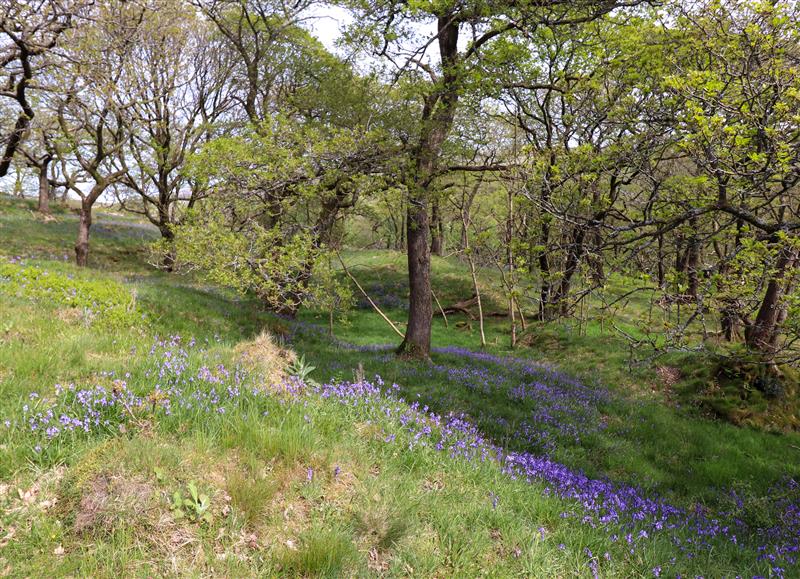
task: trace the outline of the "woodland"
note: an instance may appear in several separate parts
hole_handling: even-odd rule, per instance
[[[281,576],[800,577],[800,43],[800,3],[758,0],[0,0],[0,420],[0,576],[70,575]]]

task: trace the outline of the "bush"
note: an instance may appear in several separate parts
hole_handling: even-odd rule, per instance
[[[0,263],[0,292],[25,298],[43,301],[59,306],[81,309],[83,313],[83,319],[90,323],[96,322],[111,327],[130,327],[141,322],[144,316],[137,308],[134,295],[119,283],[109,280],[86,280],[13,261]]]

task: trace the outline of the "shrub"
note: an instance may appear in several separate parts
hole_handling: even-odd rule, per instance
[[[117,328],[134,326],[142,321],[143,315],[136,306],[135,295],[120,284],[111,280],[90,280],[82,279],[66,274],[47,270],[17,262],[0,262],[0,292],[21,297],[48,302],[60,306],[80,309],[83,313],[83,319],[88,323],[94,323]]]

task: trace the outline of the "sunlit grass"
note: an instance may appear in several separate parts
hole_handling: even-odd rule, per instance
[[[235,413],[216,414],[178,408],[169,416],[145,408],[119,430],[65,439],[41,454],[32,447],[37,442],[22,430],[0,428],[0,484],[8,485],[0,498],[0,541],[12,527],[14,535],[0,553],[14,576],[87,575],[102,577],[194,574],[228,576],[475,576],[488,571],[497,576],[591,576],[589,564],[596,557],[602,577],[652,576],[652,568],[674,556],[674,546],[666,538],[654,540],[631,557],[605,533],[561,515],[574,505],[544,493],[543,484],[510,480],[494,463],[469,463],[429,449],[386,442],[387,433],[404,433],[390,417],[369,417],[314,397],[297,404],[269,396],[243,402]],[[192,373],[202,366],[235,365],[234,345],[257,335],[264,326],[285,334],[317,369],[310,376],[317,380],[352,380],[359,365],[370,380],[376,373],[400,386],[400,395],[442,414],[465,413],[493,441],[511,451],[532,450],[527,441],[513,437],[517,425],[537,409],[537,401],[508,397],[519,381],[502,368],[484,364],[494,380],[505,377],[504,386],[487,394],[465,387],[464,379],[428,372],[428,364],[397,361],[389,351],[365,352],[345,348],[318,332],[292,332],[292,323],[268,315],[250,300],[197,284],[193,280],[150,271],[140,260],[141,240],[124,237],[116,241],[95,240],[99,255],[128,256],[94,263],[97,268],[81,273],[69,263],[32,259],[38,266],[98,280],[113,279],[136,291],[139,306],[149,314],[147,323],[137,328],[105,329],[59,313],[59,306],[4,294],[0,300],[0,420],[17,418],[32,392],[51,397],[56,383],[87,386],[111,381],[103,373],[112,372],[140,395],[152,394],[158,383],[150,350],[156,337],[193,336],[203,348],[186,355]],[[736,486],[748,500],[739,515],[758,524],[770,523],[770,505],[764,502],[768,488],[787,474],[800,476],[797,434],[776,435],[706,419],[695,410],[666,403],[653,375],[642,369],[629,370],[624,342],[593,323],[582,336],[566,323],[531,332],[527,346],[509,350],[507,321],[494,319],[487,321],[488,351],[547,362],[613,394],[596,409],[606,428],[587,431],[576,444],[564,436],[551,453],[556,460],[595,477],[637,484],[684,507],[731,508],[720,489]],[[762,572],[751,551],[722,545],[682,563],[690,575],[719,576]],[[359,308],[334,328],[338,339],[361,345],[396,343],[397,337],[373,311]],[[29,255],[47,255],[70,244],[72,232],[51,230],[19,211],[1,220],[31,229],[29,241],[17,240],[13,249]],[[350,262],[371,264],[353,270],[365,283],[402,283],[405,257],[395,252],[362,252],[345,256]],[[169,498],[195,480],[211,498],[213,522],[209,524],[173,520]],[[471,287],[458,260],[435,260],[434,286],[441,301],[466,298]],[[114,479],[103,516],[92,530],[76,531],[75,519],[84,499],[106,479]],[[479,349],[477,329],[457,329],[455,315],[448,329],[438,316],[434,323],[434,344]],[[124,525],[107,525],[128,488],[152,490],[136,509],[123,509]],[[454,354],[434,353],[433,363],[449,368],[473,369],[474,363]],[[325,314],[304,313],[301,321],[325,323]],[[402,308],[387,309],[393,320],[405,320]],[[17,492],[37,490],[29,504]],[[503,307],[489,294],[488,308]]]

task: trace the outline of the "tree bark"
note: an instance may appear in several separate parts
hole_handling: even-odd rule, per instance
[[[162,260],[162,268],[168,272],[173,272],[175,267],[176,257],[176,252],[174,243],[175,233],[168,223],[163,223],[159,228],[160,233],[164,241],[168,246]]]
[[[685,262],[688,283],[687,288],[688,295],[695,299],[698,295],[699,279],[698,272],[700,261],[700,243],[696,233],[692,233],[689,238]],[[697,222],[696,218],[689,219],[689,224],[693,232],[697,232]]]
[[[443,256],[444,252],[443,231],[443,226],[439,201],[437,200],[432,203],[431,222],[432,227],[431,244],[431,253],[438,256]]]
[[[50,214],[49,202],[51,197],[51,191],[48,173],[51,157],[44,157],[38,167],[39,173],[38,206],[38,211],[45,215]]]
[[[92,207],[93,203],[83,200],[81,204],[79,222],[78,237],[75,245],[76,263],[78,267],[86,267],[88,264],[90,230],[92,223]]]
[[[477,301],[478,314],[480,338],[481,347],[486,348],[486,341],[484,327],[484,318],[481,297],[474,260],[471,255],[468,248],[466,254],[470,268],[471,276],[473,284],[473,287]]]
[[[754,322],[746,331],[746,342],[747,346],[764,354],[773,354],[780,331],[780,325],[784,305],[782,302],[785,294],[788,272],[794,267],[797,256],[795,251],[785,246],[780,249],[774,273],[768,283],[765,294]]]
[[[422,129],[414,160],[414,175],[409,188],[409,199],[407,215],[407,253],[410,291],[408,321],[405,337],[398,349],[399,354],[417,358],[428,358],[430,353],[432,318],[433,314],[430,275],[430,226],[428,208],[431,188],[443,144],[452,126],[458,100],[459,74],[457,69],[458,45],[458,24],[449,12],[438,18],[438,39],[443,71],[443,76],[440,89],[426,97],[422,113]]]
[[[428,240],[429,224],[427,206],[424,197],[410,200],[407,215],[407,224],[409,287],[410,292],[408,322],[405,336],[398,351],[412,357],[428,358],[430,351],[432,308],[432,302],[430,276],[430,251]]]
[[[505,249],[506,249],[506,260],[508,271],[508,309],[510,322],[511,342],[511,348],[515,349],[517,340],[517,332],[515,314],[515,303],[514,290],[515,282],[513,245],[514,231],[514,192],[509,188],[507,196],[507,204],[508,212],[506,224]],[[503,278],[507,277],[503,274]]]
[[[664,289],[665,285],[666,278],[665,273],[664,256],[663,245],[663,235],[658,235],[657,242],[658,240],[657,265],[657,276],[658,284],[659,288]]]
[[[105,190],[114,180],[119,178],[119,173],[113,176],[109,179],[95,176],[95,184],[87,195],[82,197],[80,210],[78,236],[75,246],[76,264],[80,267],[84,267],[88,266],[89,244],[90,230],[92,223],[92,212],[93,206]]]
[[[553,305],[561,316],[565,316],[569,314],[569,305],[568,300],[571,289],[571,281],[579,265],[584,253],[584,242],[586,231],[585,227],[579,227],[573,234],[573,238],[568,250],[568,254],[564,272],[556,291],[553,301]]]

